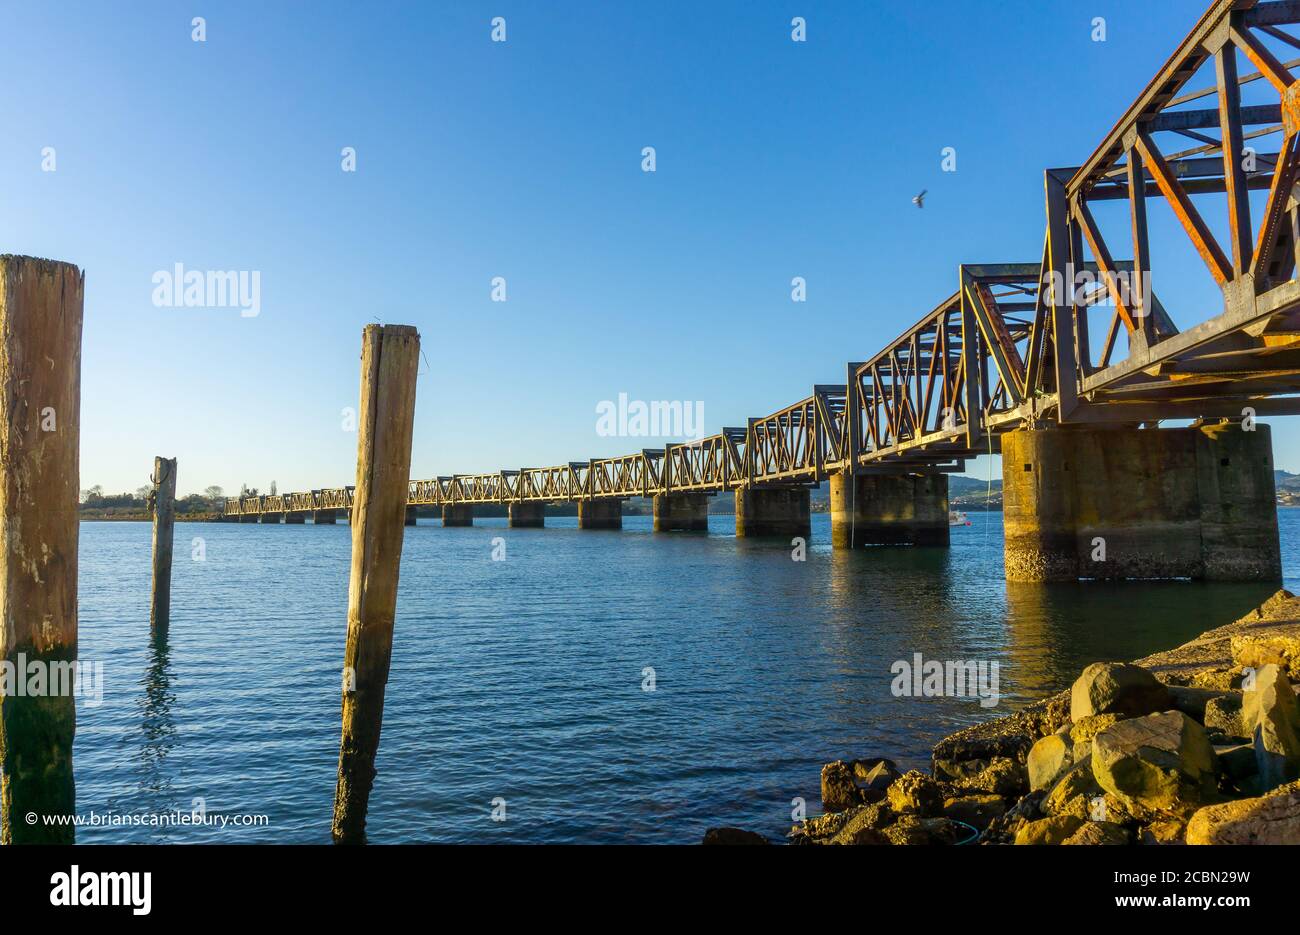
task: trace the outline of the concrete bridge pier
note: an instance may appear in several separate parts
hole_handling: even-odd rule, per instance
[[[544,502],[531,502],[517,501],[509,504],[508,509],[508,526],[514,528],[540,528],[544,526]]]
[[[829,490],[833,548],[853,548],[870,545],[896,545],[949,546],[948,505],[948,478],[946,474],[930,475],[850,475],[843,473],[831,475]]]
[[[738,538],[763,537],[808,537],[811,531],[810,508],[810,490],[806,487],[765,487],[761,488],[738,488],[735,493],[736,534]]]
[[[313,522],[318,525],[329,524],[336,524],[337,520],[336,515],[336,511],[332,509],[314,510],[313,517]]]
[[[655,495],[652,500],[653,528],[654,532],[693,531],[708,532],[708,497],[706,493],[692,493]]]
[[[284,515],[284,520],[285,524],[305,524],[306,518],[306,512],[286,512]]]
[[[617,498],[606,498],[597,500],[579,500],[578,505],[578,525],[580,529],[622,530],[622,500]]]
[[[265,524],[279,524],[281,521],[284,515],[283,513],[265,513],[260,514],[259,522]]]
[[[1014,431],[1003,436],[1003,478],[1006,576],[1009,581],[1075,580],[1081,578],[1188,578],[1224,581],[1281,581],[1281,571],[1270,428],[1257,422],[1249,432],[1238,421],[1184,428],[1156,429],[1072,427]]]
[[[442,523],[444,527],[469,527],[473,525],[473,504],[455,503],[442,506]]]
[[[417,525],[417,507],[407,506],[405,512],[404,526],[413,526]]]
[[[237,521],[240,523],[258,523],[260,518],[259,514],[249,513],[242,513],[237,516]]]

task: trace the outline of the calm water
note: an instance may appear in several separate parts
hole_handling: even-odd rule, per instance
[[[1240,615],[1273,589],[1188,583],[1008,586],[1002,578],[1001,514],[971,514],[972,527],[955,528],[950,550],[874,549],[847,554],[829,549],[829,517],[816,514],[807,562],[792,562],[789,547],[736,540],[731,517],[713,516],[710,535],[652,535],[649,517],[628,517],[623,532],[577,531],[575,518],[548,518],[545,530],[508,530],[502,518],[467,529],[442,529],[435,520],[406,530],[393,661],[368,831],[373,842],[698,842],[707,826],[729,823],[779,836],[790,827],[791,799],[804,797],[811,815],[819,809],[819,769],[829,759],[880,754],[920,767],[941,735],[1066,686],[1087,661],[1132,658],[1179,642]],[[171,635],[166,648],[151,647],[148,623],[150,545],[148,524],[86,523],[81,526],[80,657],[105,663],[107,689],[100,707],[79,703],[75,758],[79,812],[144,814],[183,810],[201,797],[209,814],[267,814],[267,827],[83,827],[79,841],[328,842],[337,755],[349,548],[349,527],[178,524]],[[973,699],[893,698],[890,664],[918,652],[929,658],[999,661],[1002,703],[989,711]],[[1280,510],[1287,586],[1300,585],[1300,511]],[[205,561],[190,560],[194,536],[204,537]],[[492,561],[493,537],[506,540],[505,561]],[[505,799],[506,822],[492,821],[492,801]],[[643,690],[645,668],[654,668],[655,691]]]

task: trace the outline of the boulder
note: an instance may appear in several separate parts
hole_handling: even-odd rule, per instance
[[[1270,664],[1277,665],[1293,676],[1300,677],[1300,629],[1293,627],[1280,628],[1236,634],[1231,637],[1231,649],[1233,661],[1239,666],[1257,669]]]
[[[1217,794],[1215,754],[1204,728],[1182,712],[1170,711],[1121,721],[1098,733],[1093,741],[1092,768],[1098,784],[1125,804],[1143,810],[1181,814],[1213,800]]]
[[[945,799],[941,814],[948,819],[962,822],[981,831],[985,829],[996,819],[1002,816],[1006,810],[1005,800],[999,795],[985,794]]]
[[[1178,710],[1203,723],[1205,718],[1207,705],[1210,701],[1232,694],[1231,691],[1197,687],[1187,687],[1170,685],[1166,688],[1170,695],[1171,705],[1174,710]]]
[[[886,788],[902,774],[893,761],[882,757],[854,760],[852,767],[854,778],[860,789],[869,797],[877,799],[883,798]]]
[[[1027,762],[1028,777],[1030,790],[1035,791],[1050,787],[1073,763],[1073,742],[1069,736],[1057,733],[1039,739],[1029,751]]]
[[[838,812],[863,803],[864,799],[855,782],[852,770],[844,761],[838,760],[825,765],[821,772],[821,797],[823,810],[827,812]]]
[[[789,843],[798,845],[824,843],[841,829],[855,814],[864,810],[866,806],[857,806],[848,810],[807,819],[793,826],[787,836]]]
[[[1043,799],[1039,809],[1045,814],[1056,816],[1069,814],[1082,819],[1101,820],[1103,816],[1093,814],[1095,810],[1093,801],[1104,793],[1093,775],[1090,758],[1085,758],[1064,773]]]
[[[994,757],[986,761],[982,769],[968,773],[955,781],[957,786],[999,796],[1010,797],[1022,795],[1029,791],[1027,770],[1025,764],[1009,757]]]
[[[1088,716],[1071,725],[1069,735],[1075,747],[1087,746],[1087,750],[1076,750],[1075,755],[1076,760],[1080,759],[1090,751],[1091,742],[1097,733],[1122,719],[1120,715],[1112,713]]]
[[[765,837],[757,833],[732,827],[707,828],[702,844],[707,845],[765,845],[770,843]]]
[[[1103,821],[1086,821],[1078,830],[1061,842],[1065,845],[1127,845],[1131,843],[1129,831],[1121,825],[1115,823]]]
[[[1153,822],[1142,829],[1139,838],[1139,843],[1146,845],[1181,845],[1185,843],[1186,824],[1180,820],[1172,819],[1161,819]]]
[[[1267,664],[1256,671],[1253,689],[1243,692],[1242,723],[1253,741],[1261,790],[1267,790],[1300,777],[1300,707],[1285,671],[1277,664]]]
[[[1293,782],[1261,797],[1233,801],[1204,807],[1193,814],[1187,826],[1186,844],[1300,844],[1300,783]]]
[[[1232,690],[1239,687],[1240,681],[1240,667],[1223,667],[1200,670],[1192,674],[1191,680],[1192,686],[1225,691]]]
[[[1241,713],[1243,704],[1241,693],[1233,692],[1207,701],[1203,722],[1208,732],[1220,732],[1228,737],[1246,737],[1250,734],[1243,726]]]
[[[883,802],[855,810],[851,818],[841,826],[828,843],[838,845],[880,844],[889,842],[880,832],[895,821],[897,817]]]
[[[914,770],[904,774],[891,784],[887,790],[888,802],[893,811],[901,815],[917,815],[923,817],[936,816],[941,809],[944,797],[938,783],[930,777],[918,771]]]
[[[1015,845],[1045,845],[1060,844],[1072,835],[1085,823],[1084,819],[1069,815],[1062,815],[1027,822],[1021,825],[1015,836]]]
[[[1069,722],[1069,692],[1062,692],[1057,695],[1034,703],[1008,716],[983,722],[961,730],[943,739],[932,750],[932,772],[936,779],[958,782],[984,772],[997,758],[1007,758],[1016,761],[1023,767],[1026,756],[1034,741],[1057,730],[1061,725]]]
[[[1168,709],[1172,705],[1168,689],[1147,670],[1135,665],[1115,663],[1094,663],[1085,668],[1071,688],[1070,716],[1075,723],[1093,715],[1112,713],[1128,717],[1136,717]]]
[[[1016,835],[1021,827],[1028,822],[1036,820],[1042,817],[1039,807],[1044,794],[1036,791],[1022,797],[1009,808],[1005,814],[993,820],[982,836],[982,842],[993,844],[1012,844]]]
[[[1257,762],[1253,744],[1248,742],[1225,744],[1214,744],[1213,747],[1221,772],[1231,780],[1242,780],[1255,774],[1257,770]]]
[[[944,817],[924,818],[914,815],[899,816],[897,821],[885,828],[883,833],[890,843],[896,845],[950,845],[969,837],[969,832]]]

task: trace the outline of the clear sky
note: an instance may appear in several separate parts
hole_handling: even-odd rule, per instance
[[[1038,261],[1043,237],[1042,169],[1082,162],[1204,11],[1205,0],[1021,0],[1017,2],[451,3],[6,3],[1,33],[0,250],[72,261],[86,270],[81,483],[118,491],[146,484],[155,454],[178,456],[181,492],[243,484],[287,490],[353,483],[356,442],[341,413],[358,402],[360,328],[374,320],[418,326],[427,360],[418,383],[413,476],[559,463],[638,450],[654,440],[600,437],[595,407],[626,392],[630,398],[701,401],[709,433],[805,397],[814,382],[843,382],[845,361],[865,358],[955,290],[958,262]],[[233,308],[156,307],[153,276],[180,263],[188,269],[258,271],[261,314],[248,318]],[[1274,420],[1278,466],[1300,470],[1300,442],[1292,420]],[[792,277],[806,278],[807,302],[790,301]],[[791,42],[792,17],[806,18],[807,42]],[[494,16],[505,17],[507,42],[490,41]],[[942,149],[956,148],[957,172],[941,171]],[[192,17],[206,18],[206,42],[192,41]],[[505,278],[507,302],[492,302],[492,278]],[[356,172],[341,170],[343,147],[356,148]],[[641,171],[645,146],[656,147],[656,172]],[[1096,16],[1106,17],[1106,42],[1092,41]],[[56,171],[41,171],[45,148],[54,148]]]

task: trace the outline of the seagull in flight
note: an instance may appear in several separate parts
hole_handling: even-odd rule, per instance
[[[922,190],[919,194],[913,197],[912,202],[914,204],[919,208],[923,208],[923,202],[928,190]]]

